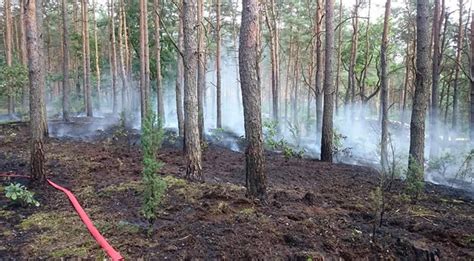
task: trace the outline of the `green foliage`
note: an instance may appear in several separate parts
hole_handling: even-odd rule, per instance
[[[450,165],[454,164],[455,158],[452,154],[446,153],[439,157],[431,159],[428,163],[427,171],[434,171],[443,176],[446,174],[447,170]]]
[[[164,135],[160,119],[157,119],[155,114],[150,110],[149,110],[142,124],[142,131],[141,142],[143,154],[143,181],[144,185],[143,200],[142,212],[145,218],[151,222],[156,218],[156,211],[162,199],[167,187],[167,184],[157,173],[163,164],[157,161],[157,151],[161,146]]]
[[[15,64],[11,66],[2,66],[0,69],[0,95],[11,96],[17,97],[21,93],[22,87],[28,84],[28,72],[26,67],[20,64]]]
[[[409,158],[409,163],[406,178],[406,190],[407,194],[411,197],[412,201],[418,199],[420,195],[421,195],[424,188],[424,171],[423,166],[418,163],[411,155]]]
[[[336,128],[334,128],[333,133],[333,155],[337,156],[342,155],[346,156],[350,156],[351,152],[351,148],[349,147],[344,147],[343,141],[348,138],[345,136],[341,133],[340,134]]]
[[[474,178],[474,149],[473,149],[468,153],[467,153],[457,173],[456,174],[456,178],[459,177],[463,178],[461,179],[466,179],[467,177]]]
[[[282,151],[286,159],[293,158],[300,158],[304,155],[305,151],[304,149],[299,149],[292,147],[284,138],[278,139],[277,136],[277,130],[278,122],[274,121],[264,121],[263,123],[265,144],[272,150]]]
[[[25,206],[30,206],[30,205],[38,207],[40,206],[40,204],[34,197],[34,193],[29,191],[28,191],[26,187],[18,183],[11,183],[11,184],[5,187],[5,196],[14,202],[18,202],[20,205]]]

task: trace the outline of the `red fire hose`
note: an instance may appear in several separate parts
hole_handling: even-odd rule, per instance
[[[48,184],[56,189],[61,191],[66,194],[74,208],[89,231],[96,241],[107,254],[113,261],[119,261],[124,259],[119,252],[114,249],[100,233],[94,225],[90,219],[87,214],[81,206],[76,198],[73,193],[66,189],[58,185],[51,181],[52,180],[47,179]],[[30,178],[30,176],[7,173],[0,173],[0,177],[15,177]]]

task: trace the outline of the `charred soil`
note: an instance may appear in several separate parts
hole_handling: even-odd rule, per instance
[[[48,178],[69,189],[74,193],[98,228],[114,247],[127,259],[256,259],[273,260],[277,259],[300,260],[335,258],[339,257],[347,260],[365,258],[412,259],[474,259],[474,203],[471,195],[463,191],[427,183],[424,196],[414,205],[405,199],[403,181],[396,181],[387,196],[387,206],[382,225],[372,237],[373,225],[376,221],[372,193],[380,182],[377,172],[371,168],[341,164],[330,164],[308,159],[286,159],[281,155],[267,152],[265,162],[269,185],[267,202],[250,201],[245,195],[245,170],[243,154],[211,144],[204,150],[203,161],[206,183],[192,183],[184,180],[185,168],[182,150],[169,142],[159,151],[159,160],[165,164],[160,173],[168,183],[168,189],[151,234],[147,223],[140,213],[143,188],[141,182],[141,156],[136,134],[121,131],[114,126],[83,139],[75,137],[48,138],[45,145]],[[74,212],[65,195],[48,186],[31,187],[26,179],[7,180],[0,178],[2,186],[14,181],[26,184],[41,203],[40,207],[23,208],[12,204],[0,190],[0,259],[53,258],[67,257],[100,258],[105,256]],[[0,172],[28,173],[28,126],[22,123],[0,124]],[[88,122],[76,122],[71,130],[85,128]]]

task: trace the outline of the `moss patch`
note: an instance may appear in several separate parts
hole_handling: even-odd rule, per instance
[[[52,211],[50,212],[40,212],[32,215],[21,221],[18,227],[22,230],[27,231],[31,230],[36,232],[30,234],[34,235],[25,251],[32,256],[47,256],[51,255],[56,258],[63,257],[88,257],[94,252],[98,251],[98,247],[85,227],[75,213],[67,212]]]

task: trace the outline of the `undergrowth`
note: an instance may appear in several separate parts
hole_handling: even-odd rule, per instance
[[[149,109],[148,112],[142,124],[142,131],[141,142],[143,153],[143,185],[144,183],[142,214],[152,224],[156,217],[157,208],[161,202],[167,187],[167,183],[162,177],[156,174],[164,164],[157,160],[157,152],[162,143],[164,135],[161,123],[161,119],[157,118],[155,114]]]

